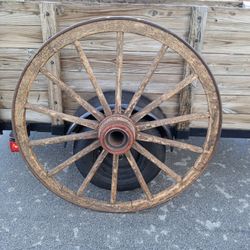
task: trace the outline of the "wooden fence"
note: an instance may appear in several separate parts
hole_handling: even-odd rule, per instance
[[[11,105],[14,90],[21,72],[30,58],[42,44],[46,40],[56,32],[80,21],[103,16],[126,16],[139,17],[153,22],[171,30],[189,42],[203,57],[210,67],[219,87],[223,106],[223,128],[250,130],[250,10],[239,7],[235,4],[226,3],[222,4],[213,4],[209,1],[202,2],[207,6],[194,6],[201,1],[193,1],[192,5],[186,6],[182,4],[176,6],[169,4],[125,4],[106,3],[98,4],[76,3],[20,2],[8,2],[0,1],[0,120],[11,120]],[[135,90],[160,46],[157,42],[134,35],[125,35],[124,56],[124,68],[123,83],[125,88],[131,91]],[[98,80],[103,88],[108,90],[113,88],[115,81],[115,34],[103,34],[96,36],[91,36],[82,42]],[[82,68],[77,53],[71,46],[67,46],[60,54],[51,59],[50,69],[83,96],[88,97],[94,96],[94,92]],[[156,74],[146,90],[147,96],[152,97],[172,88],[174,84],[181,80],[188,70],[180,57],[171,50],[162,60]],[[73,113],[77,106],[75,102],[65,96],[56,89],[44,77],[39,75],[33,87],[29,98],[33,102],[45,105],[49,104],[58,110],[62,109],[68,113]],[[197,84],[163,105],[164,110],[169,117],[181,112],[200,112],[207,108],[202,88]],[[27,118],[32,121],[50,122],[49,118],[40,114],[30,113]],[[194,127],[203,127],[205,123],[197,122],[190,125]],[[222,3],[226,1],[218,1]]]

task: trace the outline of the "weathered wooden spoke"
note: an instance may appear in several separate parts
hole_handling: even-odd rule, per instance
[[[195,80],[196,80],[198,76],[196,74],[192,74],[188,76],[175,86],[175,89],[164,94],[159,97],[146,106],[139,112],[135,114],[132,116],[132,120],[136,122],[138,121],[157,107],[162,103],[166,101],[178,93],[184,88],[190,84]]]
[[[125,111],[126,116],[130,116],[133,110],[141,96],[144,91],[144,90],[152,77],[152,76],[157,68],[157,67],[165,53],[168,48],[166,45],[162,45],[161,48],[156,56],[153,61],[148,71],[140,85],[138,89],[132,98],[129,104],[129,105]]]
[[[116,79],[115,98],[115,113],[121,113],[121,109],[122,93],[122,73],[123,55],[123,47],[124,33],[122,32],[117,32],[117,49],[116,68]]]
[[[145,193],[146,196],[148,200],[152,200],[152,195],[148,187],[146,182],[145,181],[141,172],[132,154],[129,150],[126,154],[127,159],[137,178],[139,183],[140,183],[141,187]]]
[[[13,102],[13,116],[12,123],[20,150],[34,175],[49,189],[64,199],[80,206],[101,211],[116,212],[132,212],[152,207],[164,202],[176,196],[192,183],[202,173],[213,153],[220,133],[221,123],[221,107],[219,94],[213,76],[204,62],[194,50],[178,37],[171,32],[146,21],[124,17],[110,17],[79,23],[61,32],[47,41],[32,59],[26,67],[17,86]],[[161,44],[142,81],[138,83],[138,89],[132,94],[124,89],[127,82],[123,81],[125,40],[134,34],[147,38],[143,43],[148,47],[152,45],[151,40]],[[49,72],[45,67],[56,55],[60,55],[62,49],[72,44],[76,50],[82,65],[94,89],[95,97],[87,102],[75,88],[68,85],[64,79],[60,77],[52,67]],[[82,48],[80,42],[93,37],[106,38],[111,36],[101,36],[98,34],[116,34],[115,41],[109,41],[108,47],[114,45],[110,52],[106,51],[108,58],[112,58],[115,50],[115,72],[111,73],[115,78],[112,89],[103,89],[98,82],[87,56],[87,48]],[[162,89],[162,82],[159,88],[162,94],[150,101],[145,95],[146,90],[153,78],[157,69],[169,48],[171,55],[177,54],[184,59],[174,63],[183,63],[188,67],[187,75],[168,92]],[[166,114],[159,108],[161,104],[176,95],[191,84],[198,79],[207,101],[207,107],[200,113],[185,114],[164,118]],[[32,111],[52,117],[54,121],[67,121],[74,124],[70,128],[76,133],[48,138],[30,140],[27,131],[27,124],[33,121],[32,115]],[[53,90],[59,89],[64,92],[63,98],[68,97],[73,99],[74,103],[69,105],[69,101],[61,100],[65,106],[57,110],[29,102],[31,91],[39,73],[48,78]],[[198,146],[179,141],[167,139],[167,135],[155,136],[163,133],[161,126],[171,127],[184,122],[191,122],[194,127],[197,120],[199,125],[205,124],[206,137],[202,146]],[[73,155],[61,163],[54,163],[55,167],[48,171],[43,161],[39,156],[35,146],[45,146],[70,141],[74,141]],[[174,164],[166,164],[164,160],[167,146],[174,147],[196,153],[196,159],[192,165],[187,167],[183,176],[179,175]],[[56,174],[75,164],[85,178],[76,190],[63,180],[66,173],[56,178]],[[83,194],[90,182],[99,187],[110,189],[110,196],[105,200],[97,198],[92,198]],[[170,183],[166,182],[167,187],[162,187],[160,182],[156,182],[158,192],[151,192],[148,183],[161,171],[174,181]],[[137,199],[126,198],[135,188],[141,188],[145,196]],[[70,115],[75,102],[78,105],[76,115]],[[125,196],[121,195],[118,200],[118,192],[124,190],[128,191]],[[138,57],[134,51],[131,55],[133,61],[144,56]],[[80,82],[81,88],[85,92],[85,84]],[[122,104],[126,105],[126,110],[121,109]],[[86,114],[79,114],[82,110],[86,110]],[[171,152],[167,152],[167,157],[171,157]],[[92,52],[101,50],[91,48]],[[140,143],[147,144],[147,149]],[[176,60],[174,55],[170,60]],[[65,78],[70,80],[70,74]],[[131,150],[136,150],[132,156]],[[133,71],[134,78],[137,73]],[[63,124],[67,129],[67,123]],[[108,94],[103,95],[106,90]]]
[[[88,174],[84,180],[82,184],[79,188],[77,192],[77,194],[78,196],[82,194],[90,182],[91,180],[94,176],[101,164],[105,158],[107,156],[108,152],[104,150],[102,150],[102,151],[96,160],[94,164]]]
[[[139,143],[135,142],[134,146],[132,147],[144,156],[158,167],[169,176],[173,179],[178,182],[180,182],[182,178],[181,177],[181,176],[176,173],[162,162],[158,159],[152,154],[142,146]]]
[[[55,76],[44,67],[40,69],[40,72],[53,82],[59,86],[65,93],[76,101],[80,105],[89,112],[98,120],[100,121],[101,120],[104,118],[104,115],[100,112],[97,110],[90,104],[79,95],[71,88],[68,86],[62,81]]]
[[[54,137],[50,138],[40,139],[34,140],[30,140],[29,145],[32,146],[43,146],[51,144],[56,144],[64,142],[74,141],[77,140],[91,139],[95,139],[99,136],[98,135],[96,131],[86,131],[88,132],[84,132],[72,134],[61,136]]]
[[[106,115],[111,115],[112,113],[110,108],[105,97],[101,88],[98,83],[96,78],[94,74],[91,66],[86,55],[83,50],[79,41],[75,41],[74,44],[79,54],[80,58],[81,61],[86,71],[93,86],[95,90],[99,100],[103,107],[104,111]]]
[[[118,173],[119,161],[119,155],[113,155],[112,173],[112,177],[111,190],[111,197],[110,201],[111,203],[115,203],[116,202],[117,190]]]
[[[32,104],[30,103],[26,103],[25,108],[36,112],[41,113],[48,115],[52,117],[59,118],[63,119],[63,120],[78,124],[82,126],[85,126],[89,128],[95,129],[98,127],[98,123],[94,121],[86,119],[82,119],[78,117],[66,114],[52,110],[41,105]]]
[[[83,149],[76,154],[71,157],[48,172],[48,175],[51,176],[52,176],[60,172],[71,165],[72,164],[76,161],[82,157],[86,155],[92,151],[100,147],[100,144],[98,140],[96,140],[88,146]]]
[[[138,131],[142,131],[162,126],[171,125],[186,121],[192,121],[206,119],[210,118],[208,113],[198,114],[200,113],[196,113],[194,114],[184,115],[171,118],[168,118],[156,120],[148,122],[141,122],[137,123],[137,127],[136,125]]]
[[[140,132],[137,135],[137,140],[142,141],[155,143],[169,146],[173,147],[177,147],[177,148],[189,150],[196,153],[202,153],[203,151],[203,149],[201,147],[185,143],[177,141],[164,138],[159,137],[144,133]]]

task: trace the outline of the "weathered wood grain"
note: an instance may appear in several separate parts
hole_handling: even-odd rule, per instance
[[[41,24],[43,40],[45,42],[53,35],[57,33],[57,26],[55,8],[55,4],[46,2],[42,2],[39,4]],[[63,111],[62,102],[62,95],[61,90],[54,82],[49,79],[48,80],[48,89],[49,105],[51,109],[56,111],[61,112]],[[56,53],[55,55],[51,57],[49,62],[45,65],[46,69],[50,71],[55,77],[60,78],[61,71],[60,66],[60,57],[59,53]],[[52,125],[61,125],[63,124],[63,120],[59,118],[53,118],[52,116],[52,122],[51,120]]]
[[[53,176],[57,174],[63,170],[68,167],[75,162],[87,154],[99,147],[100,145],[98,140],[95,141],[74,155],[72,156],[62,163],[55,167],[51,170],[48,173],[49,176]]]
[[[223,104],[222,110],[224,114],[250,114],[250,105],[249,96],[236,96],[232,95],[228,96],[226,95],[222,95],[221,98]],[[194,98],[194,103],[193,112],[203,112],[207,110],[206,101],[206,99],[204,95],[195,95]]]
[[[153,155],[147,150],[142,146],[139,143],[135,142],[134,146],[132,147],[144,156],[158,167],[166,174],[176,181],[178,182],[181,181],[181,176],[179,175],[175,172]]]
[[[70,30],[51,40],[33,59],[19,81],[18,86],[13,104],[13,126],[16,133],[16,139],[23,155],[35,175],[51,190],[61,197],[80,206],[105,211],[115,212],[136,211],[154,206],[163,202],[178,194],[196,179],[206,166],[214,151],[220,130],[221,124],[221,110],[218,93],[212,77],[201,59],[187,46],[180,40],[171,34],[142,21],[127,19],[129,18],[119,19],[115,18],[89,23],[85,26],[72,27]],[[82,45],[76,42],[81,39],[81,35],[91,32],[103,33],[104,32],[116,34],[117,31],[128,32],[134,31],[142,36],[148,36],[159,41],[162,44],[166,44],[173,48],[195,68],[195,73],[188,76],[183,80],[174,84],[174,88],[169,91],[164,91],[153,101],[143,109],[133,116],[134,120],[130,119],[124,115],[118,114],[109,114],[105,112],[108,117],[103,121],[111,121],[107,124],[99,121],[84,119],[64,113],[52,110],[39,104],[32,104],[28,102],[28,96],[33,82],[37,74],[48,60],[53,56],[53,52],[70,43],[74,43],[79,54],[85,69],[94,87],[102,105],[105,99],[99,97],[103,95],[101,85],[98,85],[95,76],[88,60],[82,49]],[[208,135],[204,143],[202,153],[184,176],[180,176],[177,172],[160,160],[154,155],[135,141],[136,122],[149,112],[174,96],[178,95],[179,91],[199,78],[202,83],[208,100],[209,112],[209,118]],[[30,110],[66,120],[87,127],[98,130],[98,140],[83,149],[71,157],[48,172],[46,168],[38,161],[29,143],[27,132],[25,114],[25,110]],[[140,198],[137,200],[117,202],[113,203],[97,199],[93,199],[87,196],[81,197],[80,195],[84,190],[98,169],[108,152],[114,154],[121,154],[125,153],[130,164],[143,190],[146,194],[147,198]],[[113,149],[118,147],[114,142],[112,150],[107,151],[103,150],[96,160],[93,166],[77,192],[63,184],[59,178],[54,178],[54,175],[60,172],[85,155],[100,146],[106,148],[103,142],[106,138],[107,131],[105,129],[115,129],[124,133],[124,137],[128,136],[125,149],[127,151],[121,151],[124,144],[119,144],[118,150]],[[159,192],[153,195],[150,192],[142,174],[135,160],[130,152],[130,147],[132,147],[137,151],[144,156],[175,181],[175,184],[170,184]],[[197,151],[202,150],[185,144],[178,144],[179,147],[192,149]],[[170,143],[161,139],[153,137],[151,142],[158,143]],[[65,81],[65,84],[57,80],[52,79],[65,88],[70,85]],[[157,46],[151,49],[153,51]]]
[[[207,53],[228,54],[240,54],[249,55],[250,53],[249,38],[250,40],[250,32],[238,31],[237,30],[231,31],[224,30],[224,32],[218,31],[208,31],[205,33],[204,42],[203,53]]]
[[[26,111],[26,119],[28,122],[49,123],[51,122],[51,118],[49,116],[34,112],[30,111]],[[4,109],[0,108],[0,116],[2,121],[11,121],[12,117],[12,110],[10,108],[6,109]]]
[[[103,149],[102,151],[97,158],[91,169],[88,174],[79,188],[77,192],[77,195],[81,195],[87,187],[87,186],[90,182],[91,180],[94,176],[98,169],[101,165],[101,164],[107,155],[109,153]]]
[[[131,115],[134,108],[138,102],[145,89],[149,83],[160,61],[165,54],[167,50],[168,47],[164,45],[162,45],[159,51],[152,62],[152,63],[149,68],[143,79],[138,88],[138,89],[133,96],[129,104],[127,109],[125,110],[125,114],[129,116]]]
[[[47,106],[48,106],[48,92],[46,91],[32,91],[29,93],[29,97],[28,100],[33,103],[36,104]],[[13,91],[9,90],[5,91],[6,90],[1,90],[0,93],[0,108],[11,109],[12,107]]]
[[[249,16],[250,10],[238,8],[213,7],[208,7],[208,13],[203,56],[214,74],[222,96],[224,111],[234,115],[247,114],[248,105],[243,105],[250,95],[249,50]],[[29,2],[1,2],[0,17],[0,92],[2,96],[0,100],[0,106],[3,110],[4,117],[10,117],[8,110],[11,106],[12,93],[3,91],[13,91],[23,68],[29,59],[42,44],[42,38],[39,3]],[[180,7],[163,5],[132,5],[128,4],[118,5],[113,4],[93,5],[56,3],[56,18],[60,29],[82,20],[98,16],[127,15],[148,19],[165,27],[172,29],[180,35],[186,37],[190,21],[191,7],[184,6]],[[123,82],[126,89],[136,91],[138,80],[146,71],[155,52],[160,46],[147,41],[143,42],[143,38],[130,36],[125,47],[123,71],[125,75]],[[113,39],[113,35],[90,37],[86,42],[86,53],[93,66],[94,73],[101,79],[101,85],[109,89],[114,87],[112,74],[114,66],[115,50],[114,52],[115,39],[109,43]],[[145,92],[150,93],[159,93],[171,89],[174,83],[178,82],[182,73],[182,62],[174,55],[169,52],[159,65],[156,74],[161,74],[151,82]],[[62,79],[72,86],[76,92],[86,92],[86,96],[94,96],[89,84],[82,85],[82,79],[87,83],[87,76],[81,77],[82,72],[77,72],[81,65],[71,47],[63,50],[61,55]],[[46,79],[40,76],[31,88],[38,93],[31,93],[31,100],[36,101],[39,96],[39,104],[47,105],[46,94],[40,91],[46,91],[47,86]],[[198,85],[193,90],[194,95],[199,95],[193,99],[195,110],[203,110],[205,104],[200,97],[204,92]],[[64,102],[65,108],[71,112],[78,106],[73,102],[71,106],[68,102]],[[40,120],[45,116],[32,112],[35,117]],[[179,106],[177,102],[174,108],[171,103],[171,114]],[[138,51],[138,44],[142,44],[141,51]],[[103,50],[103,56],[97,50]],[[172,74],[166,78],[163,74]],[[170,109],[164,108],[167,113]],[[104,56],[107,61],[103,60]]]
[[[249,114],[223,114],[223,128],[226,129],[235,129],[236,131],[239,130],[249,130]],[[190,125],[190,127],[199,128],[207,128],[207,122],[195,121],[193,121]]]
[[[220,75],[225,76],[229,75],[236,76],[249,76],[250,59],[249,55],[229,54],[208,54],[202,54],[215,76]],[[0,70],[15,70],[19,71],[26,66],[25,65],[36,50],[35,49],[21,48],[0,48]],[[123,72],[133,74],[139,74],[146,73],[146,71],[153,59],[155,52],[148,52],[130,51],[132,52],[127,51],[124,55],[124,59]],[[86,52],[86,54],[91,62],[95,73],[110,73],[114,72],[114,65],[115,51],[102,51],[102,54],[98,51],[90,50]],[[183,60],[176,54],[168,52],[168,56],[164,57],[156,69],[155,74],[159,73],[174,74],[182,74]],[[62,70],[72,72],[81,70],[81,63],[75,51],[70,49],[63,49],[60,56]]]
[[[131,152],[130,151],[126,153],[126,156],[128,161],[136,176],[138,181],[146,196],[149,201],[152,200],[152,195],[146,182],[145,181],[143,176],[133,156]]]
[[[250,96],[249,77],[243,77],[243,75],[249,76],[248,55],[232,55],[230,49],[234,52],[242,53],[246,50],[235,50],[233,46],[234,42],[234,36],[240,37],[234,33],[243,32],[247,32],[249,27],[249,10],[221,8],[215,7],[207,9],[209,11],[206,30],[212,32],[218,30],[222,41],[224,36],[229,36],[223,33],[234,32],[230,34],[230,48],[227,49],[228,54],[220,54],[220,57],[215,54],[204,54],[206,60],[215,75],[222,95]],[[6,42],[8,47],[13,42],[18,43],[20,37],[21,46],[27,54],[20,52],[19,57],[14,57],[19,54],[15,51],[7,50],[4,46],[1,50],[7,54],[1,54],[0,59],[2,62],[0,64],[3,70],[16,69],[21,70],[24,66],[30,55],[29,51],[33,51],[27,47],[33,43],[38,48],[42,42],[40,30],[30,26],[31,22],[33,26],[40,26],[39,13],[39,8],[38,4],[30,3],[2,3],[0,22],[8,26],[0,28],[2,33],[0,40]],[[108,7],[103,9],[98,6],[81,7],[58,5],[58,20],[61,26],[75,22],[85,16],[86,19],[95,16],[96,10],[102,9],[104,14],[110,15],[129,12],[136,16],[152,18],[153,21],[161,23],[168,22],[169,27],[180,29],[187,27],[190,13],[190,8],[183,7],[180,10],[175,7],[166,7],[163,12],[157,11],[157,6],[150,6],[145,9],[140,6],[134,7],[128,6],[124,6],[122,10]],[[247,106],[244,106],[244,97],[241,101],[236,98],[228,98],[222,100],[225,107],[233,112],[245,113]],[[16,80],[20,74],[20,71],[7,78],[8,72],[2,72],[0,78],[0,83],[1,89],[10,90],[14,89],[16,84]],[[67,58],[61,60],[64,69],[73,69],[75,65],[80,65]],[[8,92],[8,98],[4,92],[1,102],[1,106],[5,108],[10,106],[10,100],[13,96]],[[132,69],[136,73],[141,69],[141,73],[144,66],[143,64],[135,69],[134,65],[126,63],[124,67],[125,71],[128,64],[127,72]],[[46,83],[39,80],[39,84],[34,84],[34,90],[46,90]],[[84,89],[80,83],[82,79],[76,80],[73,75],[74,80],[72,83],[76,86],[76,90],[83,91]],[[154,92],[159,92],[164,89],[164,84],[153,84],[152,88]],[[100,61],[96,65],[100,72],[107,72]],[[171,67],[166,67],[164,63],[162,66],[166,72],[175,70],[175,64]],[[202,94],[202,89],[196,88],[193,93]],[[28,27],[24,28],[16,29],[18,25]],[[196,98],[195,105],[197,107],[199,98]],[[128,62],[132,62],[131,57],[128,57]],[[213,43],[211,43],[211,50],[213,51]],[[214,40],[218,43],[216,36]],[[5,18],[8,13],[8,20]],[[181,27],[181,23],[186,23]],[[216,47],[216,52],[220,48]],[[110,69],[109,64],[106,69]],[[112,87],[111,82],[108,86]],[[19,48],[15,50],[23,50]],[[127,82],[131,81],[128,78]],[[179,19],[181,17],[186,19]],[[23,32],[18,34],[21,30]],[[232,77],[227,76],[232,75]]]
[[[41,105],[26,103],[25,108],[33,111],[51,116],[51,117],[60,118],[66,121],[70,121],[69,122],[78,124],[82,126],[85,126],[89,128],[95,129],[98,127],[98,123],[94,121],[86,119],[82,119],[78,117],[70,115],[56,111],[50,109]]]
[[[53,137],[49,138],[42,139],[30,140],[29,145],[32,146],[41,146],[41,145],[45,146],[51,144],[55,144],[65,142],[73,141],[78,140],[91,139],[95,139],[98,137],[97,132],[92,130],[92,131],[83,132],[70,134],[66,135]]]
[[[184,88],[189,85],[195,80],[197,80],[198,76],[195,74],[190,74],[175,86],[173,90],[169,91],[164,93],[156,99],[150,103],[141,110],[132,116],[133,121],[138,121],[142,118],[147,114],[157,107],[162,103],[166,101],[177,94]]]
[[[45,68],[43,68],[39,71],[54,83],[52,84],[56,84],[59,88],[65,92],[68,97],[72,97],[70,98],[73,99],[81,106],[88,111],[98,120],[102,120],[104,117],[102,113],[97,110],[83,98],[78,94],[71,88],[68,86],[56,76],[54,75],[49,71]]]
[[[12,26],[2,25],[0,29],[0,48],[34,48],[38,49],[42,44],[43,40],[42,38],[41,27],[39,26]]]
[[[235,8],[208,8],[208,15],[206,31],[219,31],[223,32],[228,31],[238,31],[249,32],[250,30],[249,23],[250,25],[250,18],[249,20],[250,11],[249,9]]]
[[[117,36],[116,38],[117,42],[116,51],[117,52],[116,59],[116,76],[115,95],[115,112],[117,113],[121,113],[121,109],[122,93],[122,79],[123,61],[123,52],[124,36],[124,32],[117,32]]]
[[[112,175],[111,192],[111,196],[110,201],[111,203],[115,203],[116,202],[117,194],[117,189],[118,177],[119,161],[119,155],[113,155],[112,166]]]
[[[207,19],[207,7],[192,7],[189,34],[187,42],[199,53],[201,52],[203,44],[203,39],[205,31]],[[179,102],[179,115],[183,115],[190,114],[192,111],[192,85],[189,85],[180,91]],[[189,127],[189,121],[186,122],[178,124],[177,129],[181,131],[185,130],[188,131]],[[188,76],[191,72],[190,66],[186,63],[184,67],[184,78]]]
[[[165,145],[182,149],[189,150],[196,153],[200,153],[200,155],[203,151],[203,149],[201,147],[194,145],[189,144],[182,142],[177,141],[159,137],[144,133],[141,132],[137,134],[137,140],[141,141],[157,143],[158,144]]]
[[[93,70],[85,53],[79,41],[75,41],[74,44],[79,55],[80,59],[92,85],[100,102],[103,107],[104,111],[106,115],[110,115],[111,114],[111,110],[103,93],[103,89],[100,86],[94,74]]]
[[[148,122],[139,122],[136,126],[138,131],[142,131],[150,129],[157,127],[168,125],[172,125],[186,121],[201,120],[206,120],[209,118],[209,114],[207,113],[192,113],[194,114],[190,114],[178,116],[171,118],[165,118],[152,121]]]

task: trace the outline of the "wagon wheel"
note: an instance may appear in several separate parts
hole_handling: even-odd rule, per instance
[[[117,212],[127,212],[136,211],[151,207],[164,202],[175,196],[182,191],[199,176],[206,166],[213,153],[221,129],[221,107],[219,95],[215,82],[207,66],[191,47],[178,37],[169,31],[151,23],[137,19],[115,17],[111,18],[103,18],[79,23],[59,33],[46,42],[29,63],[24,70],[17,87],[13,103],[13,125],[20,150],[34,175],[49,189],[64,199],[80,206],[102,211]],[[122,90],[123,40],[127,32],[147,37],[162,43],[161,47],[139,87],[125,110],[121,108]],[[114,110],[111,109],[99,85],[79,40],[91,35],[106,32],[113,32],[117,34],[116,82],[115,87],[115,105]],[[104,112],[99,111],[82,98],[70,87],[50,73],[44,66],[49,59],[62,48],[69,44],[73,44],[88,75],[95,90]],[[132,112],[143,93],[161,59],[169,48],[178,53],[190,66],[191,74],[175,85],[173,89],[161,95],[137,112]],[[27,102],[31,87],[39,72],[55,83],[81,106],[93,115],[94,120],[85,119],[52,110],[43,106]],[[140,120],[168,99],[177,94],[184,88],[196,80],[199,80],[206,95],[208,113],[196,113],[151,121],[144,121]],[[37,140],[30,140],[27,133],[26,124],[26,110],[30,110],[48,115],[55,118],[59,118],[92,129],[86,132]],[[150,129],[166,125],[173,125],[181,122],[198,120],[206,119],[208,123],[207,135],[202,147],[151,135],[145,132]],[[68,141],[80,140],[83,139],[94,139],[92,143],[65,161],[49,171],[41,164],[33,150],[34,146],[52,144]],[[197,153],[197,159],[191,168],[182,177],[171,168],[161,161],[142,146],[141,141],[170,146]],[[61,184],[56,175],[85,155],[99,147],[103,148],[78,190],[72,190]],[[125,155],[145,195],[143,198],[127,201],[117,201],[117,178],[119,170],[119,157],[121,153]],[[110,199],[106,201],[90,198],[84,192],[103,161],[108,154],[113,155],[112,182],[111,186]],[[131,152],[133,150],[141,154],[149,160],[165,174],[173,180],[173,184],[155,194],[151,192]]]

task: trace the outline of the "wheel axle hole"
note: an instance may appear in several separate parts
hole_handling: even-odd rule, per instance
[[[118,130],[113,130],[109,132],[107,136],[107,142],[110,146],[116,148],[120,148],[127,144],[128,139],[127,135],[122,131]]]

